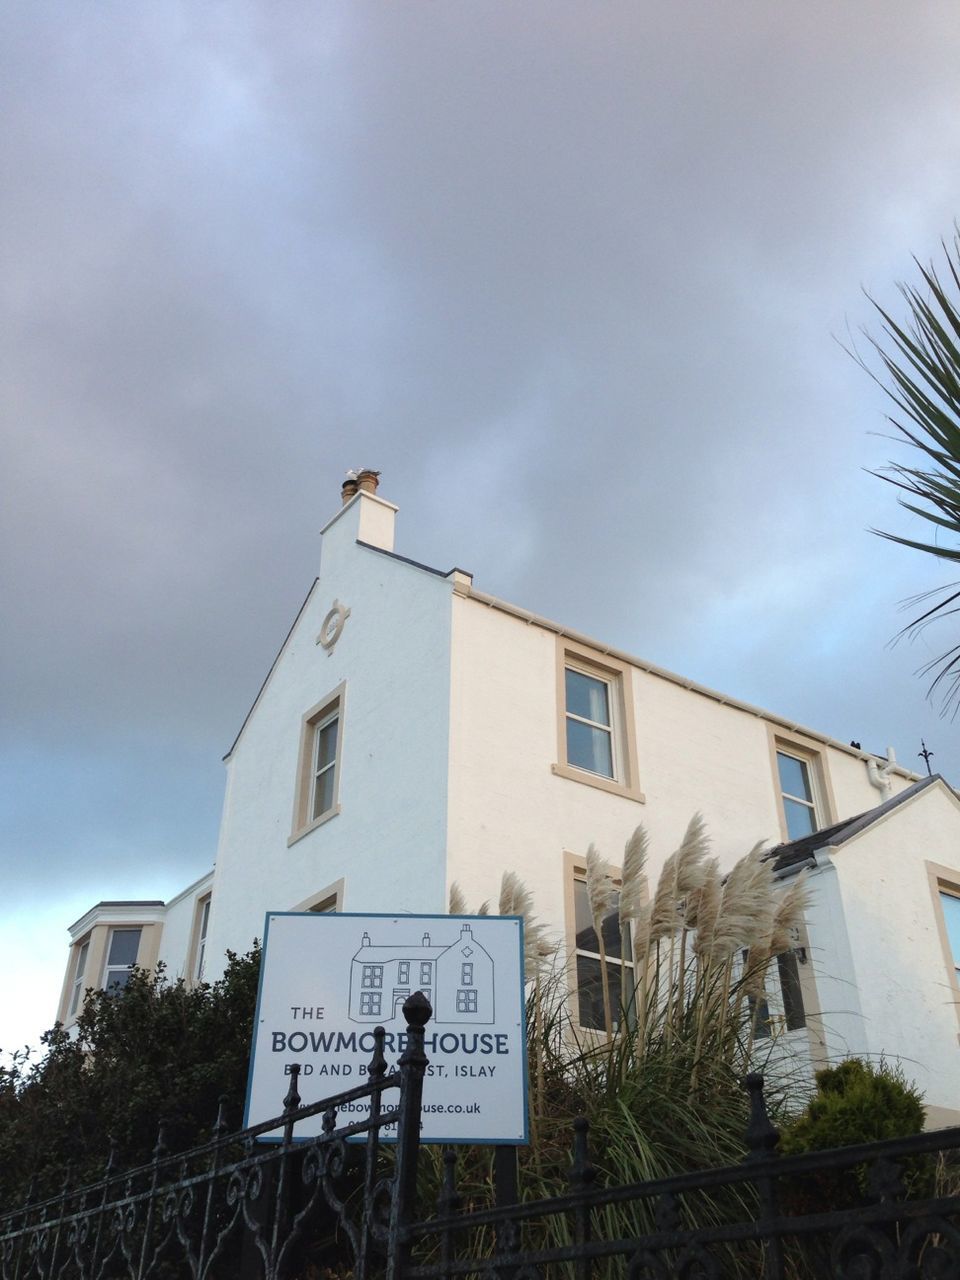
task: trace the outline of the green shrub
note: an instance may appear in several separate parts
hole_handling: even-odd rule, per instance
[[[923,1130],[925,1115],[920,1092],[907,1082],[901,1069],[881,1061],[876,1067],[855,1057],[816,1074],[817,1091],[803,1112],[785,1125],[781,1133],[780,1154],[787,1155],[840,1148],[916,1134]],[[869,1165],[862,1164],[841,1170],[828,1170],[782,1180],[783,1209],[794,1214],[817,1213],[825,1209],[851,1209],[877,1199],[871,1186]],[[932,1188],[935,1171],[932,1161],[924,1156],[904,1161],[900,1171],[905,1190],[912,1196],[923,1195]],[[816,1240],[809,1240],[804,1248],[816,1274],[820,1259]]]
[[[215,1121],[220,1097],[227,1098],[229,1124],[238,1125],[244,1096],[260,963],[259,946],[243,957],[229,952],[225,975],[216,982],[193,985],[167,981],[162,964],[154,974],[135,969],[121,992],[89,991],[74,1029],[67,1033],[59,1023],[44,1036],[45,1056],[35,1060],[28,1052],[14,1053],[10,1067],[0,1068],[0,1212],[15,1208],[22,1202],[32,1181],[38,1197],[56,1194],[69,1170],[73,1186],[100,1177],[114,1143],[119,1167],[127,1169],[151,1159],[160,1119],[165,1120],[168,1147],[176,1152],[204,1140]]]
[[[847,1146],[890,1138],[909,1136],[922,1131],[925,1117],[922,1096],[917,1089],[908,1083],[899,1067],[892,1067],[882,1061],[876,1067],[856,1057],[816,1073],[817,1091],[805,1110],[783,1129],[780,1147],[781,1153],[789,1154]]]

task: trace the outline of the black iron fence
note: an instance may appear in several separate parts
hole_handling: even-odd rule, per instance
[[[589,1154],[587,1122],[576,1121],[568,1195],[461,1213],[457,1189],[455,1152],[445,1152],[446,1178],[436,1217],[412,1224],[406,1233],[414,1260],[403,1271],[405,1280],[442,1280],[477,1275],[525,1280],[557,1276],[578,1280],[623,1276],[630,1280],[823,1280],[956,1280],[960,1271],[960,1129],[942,1130],[902,1139],[782,1158],[774,1153],[779,1136],[766,1115],[761,1076],[751,1076],[744,1082],[750,1094],[751,1116],[746,1135],[748,1154],[743,1164],[634,1184],[599,1187]]]
[[[3,1280],[223,1280],[288,1280],[311,1271],[310,1254],[325,1243],[343,1266],[342,1273],[363,1280],[376,1274],[399,1280],[406,1255],[405,1230],[414,1215],[422,1085],[425,1069],[424,1028],[432,1010],[419,992],[406,1003],[407,1046],[395,1071],[387,1070],[382,1027],[375,1030],[375,1049],[365,1084],[304,1107],[298,1092],[299,1067],[291,1067],[290,1084],[281,1115],[238,1133],[227,1133],[222,1105],[212,1140],[183,1154],[167,1155],[162,1125],[151,1163],[122,1173],[109,1166],[100,1181],[74,1190],[66,1185],[60,1195],[0,1217],[0,1275]],[[297,1124],[321,1114],[322,1133],[302,1140],[296,1137]],[[363,1102],[369,1114],[353,1123],[338,1124],[338,1114]],[[396,1140],[385,1147],[380,1139],[389,1128]]]
[[[747,1157],[742,1164],[630,1185],[602,1186],[591,1163],[586,1121],[575,1124],[567,1195],[527,1202],[516,1190],[514,1149],[499,1149],[494,1203],[464,1206],[457,1189],[457,1152],[445,1150],[443,1185],[436,1205],[417,1204],[421,1091],[427,1060],[422,1047],[430,1006],[418,994],[405,1004],[408,1044],[396,1070],[388,1070],[380,1028],[366,1084],[302,1108],[294,1069],[280,1116],[237,1134],[227,1134],[222,1114],[211,1141],[184,1154],[167,1155],[161,1135],[151,1163],[122,1173],[110,1167],[99,1181],[0,1217],[0,1277],[4,1280],[313,1280],[450,1280],[460,1276],[490,1280],[727,1280],[941,1280],[960,1276],[960,1128],[899,1140],[791,1157],[776,1156],[777,1133],[767,1118],[760,1077],[749,1077],[750,1119],[746,1134]],[[296,1125],[321,1113],[322,1133],[298,1141]],[[360,1101],[369,1110],[365,1119],[339,1125],[337,1117]],[[395,1141],[382,1141],[396,1125]]]

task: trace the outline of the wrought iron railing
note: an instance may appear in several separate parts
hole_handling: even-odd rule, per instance
[[[414,1260],[403,1272],[404,1280],[443,1280],[479,1276],[513,1280],[606,1280],[607,1276],[637,1280],[893,1280],[957,1280],[960,1271],[960,1127],[859,1146],[786,1157],[775,1155],[779,1136],[767,1115],[760,1075],[746,1078],[751,1107],[746,1136],[748,1155],[742,1164],[635,1184],[600,1187],[588,1154],[588,1126],[583,1118],[575,1123],[569,1195],[463,1212],[457,1187],[455,1151],[444,1153],[445,1175],[437,1216],[411,1225],[406,1234]]]
[[[303,1107],[298,1091],[299,1066],[293,1068],[281,1115],[235,1134],[228,1134],[222,1107],[210,1141],[183,1154],[167,1155],[162,1125],[151,1163],[121,1173],[109,1165],[102,1180],[25,1207],[0,1218],[0,1275],[3,1280],[165,1280],[182,1277],[192,1280],[286,1280],[303,1268],[305,1250],[316,1238],[335,1238],[336,1257],[356,1280],[378,1273],[397,1280],[407,1252],[402,1227],[413,1217],[423,1076],[427,1061],[423,1050],[424,1028],[432,1010],[419,992],[404,1004],[408,1039],[397,1070],[387,1071],[382,1027],[375,1030],[375,1049],[365,1084]],[[338,1111],[363,1099],[370,1109],[365,1119],[338,1125]],[[297,1125],[320,1113],[322,1133],[298,1140]],[[396,1126],[396,1142],[383,1148],[383,1129]],[[390,1091],[396,1091],[396,1106],[385,1106]],[[280,1132],[278,1141],[257,1141]]]
[[[515,1149],[498,1148],[494,1203],[465,1205],[458,1191],[456,1150],[444,1151],[442,1188],[432,1217],[416,1204],[422,1083],[427,1062],[422,1046],[430,1007],[419,992],[406,1003],[407,1045],[396,1071],[388,1071],[380,1028],[366,1084],[301,1107],[295,1069],[281,1115],[238,1134],[227,1134],[222,1112],[211,1141],[180,1155],[166,1154],[162,1133],[150,1164],[122,1172],[109,1167],[102,1180],[0,1217],[0,1280],[312,1280],[319,1276],[358,1280],[454,1280],[454,1276],[497,1280],[709,1280],[943,1280],[960,1275],[960,1128],[863,1146],[787,1157],[776,1156],[777,1134],[766,1113],[760,1077],[747,1077],[750,1111],[744,1163],[636,1184],[602,1186],[590,1161],[586,1120],[576,1121],[567,1194],[526,1202],[517,1190]],[[337,1115],[364,1100],[368,1117],[340,1126]],[[320,1113],[322,1133],[298,1140],[297,1125]],[[384,1144],[384,1129],[396,1125],[396,1143]],[[271,1146],[257,1141],[280,1132]]]

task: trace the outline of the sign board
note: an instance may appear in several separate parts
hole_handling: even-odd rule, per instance
[[[254,1125],[280,1114],[292,1063],[301,1063],[299,1089],[303,1106],[363,1084],[374,1049],[373,1029],[380,1024],[387,1030],[385,1049],[389,1070],[395,1066],[406,1042],[402,1003],[420,989],[435,1011],[426,1026],[425,1049],[429,1064],[424,1082],[421,1139],[424,1143],[480,1143],[521,1144],[527,1142],[527,1094],[522,921],[521,917],[407,916],[345,914],[271,913],[267,915],[244,1125]],[[345,1105],[339,1117],[342,1123],[367,1115],[367,1101]],[[297,1125],[296,1134],[305,1138],[321,1131],[321,1114]],[[396,1105],[392,1092],[383,1098],[386,1108]]]

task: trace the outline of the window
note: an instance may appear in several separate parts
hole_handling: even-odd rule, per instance
[[[405,985],[409,983],[410,979],[410,965],[409,961],[401,961],[398,965],[398,983]]]
[[[302,719],[299,758],[295,791],[293,823],[288,846],[339,812],[339,779],[345,686],[341,685],[332,695],[306,713]]]
[[[333,914],[342,910],[345,886],[345,881],[341,878],[307,897],[291,908],[295,912],[308,912],[314,914]]]
[[[360,999],[360,1014],[370,1016],[379,1016],[381,1012],[381,994],[378,992],[361,992]]]
[[[463,962],[461,965],[461,985],[465,987],[473,985],[473,962]]]
[[[202,982],[204,972],[206,943],[211,903],[211,896],[207,895],[199,905],[199,913],[197,929],[196,958],[194,973],[195,981]]]
[[[420,981],[421,985],[430,983],[432,979],[432,964],[428,961],[423,961],[420,965]]]
[[[335,774],[339,733],[339,712],[337,711],[315,726],[311,816],[314,821],[333,809]]]
[[[563,638],[558,641],[557,690],[558,727],[558,762],[553,767],[553,774],[643,801],[637,782],[631,667],[607,654],[597,653]]]
[[[566,756],[568,764],[611,779],[615,777],[611,696],[609,682],[568,665],[565,669],[566,738]]]
[[[136,963],[142,930],[137,929],[114,929],[111,934],[103,985],[104,989],[109,992],[118,992],[126,986],[132,969]]]
[[[575,935],[575,972],[580,1027],[604,1030],[605,1022],[599,943],[591,915],[584,872],[581,867],[575,867],[573,883],[573,904]],[[606,956],[612,1020],[616,1026],[622,1007],[631,1005],[634,989],[633,965],[629,930],[621,931],[618,912],[619,895],[616,895],[611,911],[601,923]]]
[[[748,1004],[755,1037],[759,1039],[770,1037],[774,1030],[784,1029],[789,1032],[806,1027],[806,1016],[799,967],[800,957],[805,954],[801,949],[784,952],[776,957],[776,970],[780,991],[780,1005],[782,1012],[771,1010],[766,994],[756,997],[748,994]],[[767,981],[771,979],[774,970],[770,965],[765,974]],[[749,951],[742,951],[743,965],[748,963]]]
[[[960,984],[960,894],[941,889],[939,895],[949,952],[953,962],[955,978]]]
[[[777,964],[783,1007],[785,1026],[788,1031],[798,1030],[806,1026],[806,1018],[799,967],[799,955],[795,949],[780,954],[777,958]]]
[[[308,912],[316,914],[330,914],[337,913],[337,908],[338,900],[336,896],[330,896],[323,899],[309,907]]]
[[[926,867],[931,894],[935,929],[940,945],[946,971],[950,1000],[960,1023],[960,871],[955,867],[926,861]]]
[[[765,995],[758,998],[750,993],[747,997],[749,1016],[755,1039],[762,1039],[771,1037],[772,1026],[769,1005]]]
[[[89,938],[80,945],[77,953],[76,966],[72,993],[68,1016],[73,1018],[79,1007],[84,989],[83,981],[89,952]]]
[[[778,749],[776,756],[781,797],[788,838],[792,841],[814,833],[819,827],[811,762],[801,757]]]
[[[478,993],[475,988],[458,990],[456,1000],[456,1008],[458,1013],[476,1013],[478,1008]]]
[[[362,967],[362,977],[361,986],[364,988],[382,988],[383,970],[383,965],[365,964]]]

